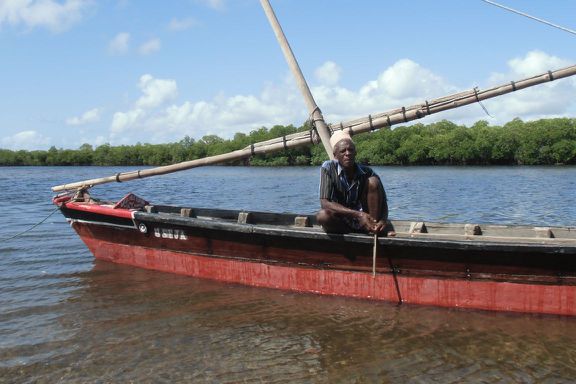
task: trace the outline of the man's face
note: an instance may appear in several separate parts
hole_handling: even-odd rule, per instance
[[[347,169],[353,166],[355,162],[356,150],[355,145],[350,139],[345,139],[338,142],[334,148],[334,155],[335,157],[343,168]]]

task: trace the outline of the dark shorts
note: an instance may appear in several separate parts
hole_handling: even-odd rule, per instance
[[[346,217],[341,220],[354,232],[365,232],[364,230],[361,226],[357,218],[348,218]]]

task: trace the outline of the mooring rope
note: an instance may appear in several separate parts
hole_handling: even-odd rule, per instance
[[[374,235],[373,254],[373,261],[372,270],[373,278],[375,278],[376,274],[376,261],[377,251],[378,239],[378,235],[376,232]]]
[[[393,265],[391,257],[388,254],[387,258],[389,263],[390,270],[391,270],[395,286],[398,300],[398,305],[402,305],[403,301],[398,280],[396,268]],[[378,234],[376,233],[374,234],[373,251],[372,273],[372,277],[375,278],[376,276],[376,262],[378,242]]]
[[[0,242],[6,242],[14,239],[32,230],[37,227],[43,223],[57,211],[61,208],[57,207],[47,216],[42,220],[29,228],[13,236],[6,238],[4,238],[0,239]]]
[[[403,299],[401,293],[397,275],[397,270],[394,266],[391,257],[388,255],[389,266],[392,273],[393,278],[397,294],[398,300],[398,305],[400,305],[403,303]]]

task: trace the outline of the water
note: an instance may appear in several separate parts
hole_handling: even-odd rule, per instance
[[[58,211],[39,226],[12,240],[0,240],[0,383],[171,383],[175,382],[214,383],[338,383],[573,383],[576,377],[576,318],[483,312],[413,306],[397,306],[387,303],[310,295],[225,284],[95,261]],[[376,169],[386,185],[392,218],[458,222],[576,226],[576,167],[510,167],[478,168],[388,167]],[[318,169],[314,168],[246,168],[211,167],[126,183],[101,186],[92,189],[97,197],[116,199],[131,191],[153,202],[225,208],[311,213],[317,210]],[[0,168],[0,239],[6,239],[32,227],[53,212],[51,185],[115,174],[126,168],[100,167],[32,168]]]

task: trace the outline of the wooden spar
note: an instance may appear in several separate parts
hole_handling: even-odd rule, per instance
[[[270,23],[288,64],[294,76],[307,105],[309,113],[312,118],[323,145],[330,159],[334,159],[330,139],[331,133],[324,120],[323,116],[314,99],[291,48],[287,40],[272,8],[268,0],[261,0],[261,4]]]
[[[527,88],[544,83],[572,76],[576,74],[576,65],[574,65],[554,71],[550,71],[536,76],[517,81],[513,81],[483,91],[476,88],[468,91],[455,94],[429,101],[406,108],[404,107],[376,115],[372,115],[367,118],[359,119],[347,122],[338,123],[338,129],[346,130],[352,135],[386,127],[419,119],[432,114],[460,107]]]
[[[52,191],[56,192],[81,188],[112,182],[122,182],[142,178],[167,174],[197,167],[224,163],[250,157],[254,155],[280,151],[288,148],[299,147],[304,145],[317,144],[313,140],[311,132],[305,132],[307,136],[289,138],[287,135],[285,140],[265,145],[252,145],[243,149],[224,154],[217,155],[193,160],[170,165],[141,170],[119,173],[115,175],[106,177],[88,180],[52,187]]]
[[[419,119],[432,114],[478,102],[540,84],[575,75],[576,65],[521,80],[511,82],[483,91],[476,89],[451,95],[406,108],[401,108],[364,118],[338,124],[338,129],[345,129],[352,134],[356,134],[411,121]],[[121,173],[107,177],[76,182],[52,187],[52,191],[56,192],[81,188],[112,182],[122,182],[147,177],[166,174],[202,166],[224,163],[250,157],[254,155],[275,152],[283,150],[317,143],[311,131],[297,133],[274,139],[254,144],[243,149],[228,153],[155,168]]]

